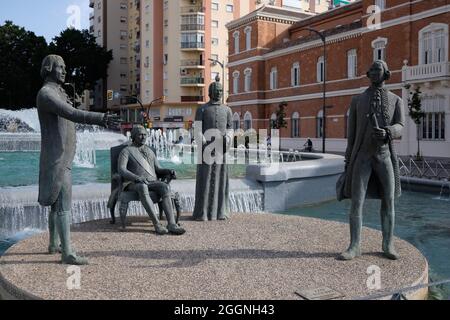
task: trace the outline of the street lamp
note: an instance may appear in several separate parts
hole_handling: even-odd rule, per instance
[[[322,149],[324,154],[326,151],[326,108],[327,110],[326,103],[326,65],[327,61],[326,52],[326,37],[324,33],[325,32],[320,32],[312,28],[309,27],[305,28],[311,32],[315,33],[319,36],[323,43],[323,49],[324,53],[323,54],[324,58],[323,65],[323,138],[323,145]]]
[[[136,100],[136,102],[140,105],[141,109],[141,112],[143,116],[142,123],[143,126],[145,126],[145,118],[144,114],[146,114],[149,118],[149,111],[153,103],[160,102],[164,102],[166,97],[164,96],[158,98],[150,102],[149,106],[146,109],[140,100],[137,96],[127,96],[127,98],[131,98]]]
[[[215,63],[219,64],[222,69],[222,76],[223,86],[223,90],[225,90],[225,67],[224,62],[221,62],[216,59],[209,58],[208,60],[214,63]],[[225,104],[225,95],[223,91],[222,98],[222,104]]]

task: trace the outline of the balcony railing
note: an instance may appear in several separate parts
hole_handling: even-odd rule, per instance
[[[198,77],[183,77],[185,78],[181,78],[181,85],[195,85],[204,84],[204,78]]]
[[[188,31],[205,30],[205,25],[203,24],[182,24],[181,27],[181,31]]]
[[[204,101],[204,97],[202,96],[181,96],[181,102],[202,102]]]
[[[180,62],[182,67],[199,66],[205,66],[205,62],[204,61],[196,60],[181,60],[181,62]]]
[[[432,80],[435,78],[450,77],[450,62],[442,62],[438,63],[428,64],[414,66],[410,67],[404,67],[403,72],[403,81],[427,80]]]
[[[182,42],[181,44],[181,48],[184,49],[199,49],[197,48],[204,49],[205,47],[205,43],[201,42]]]
[[[199,6],[186,6],[181,8],[181,12],[182,14],[189,13],[201,13],[205,12],[205,7]]]

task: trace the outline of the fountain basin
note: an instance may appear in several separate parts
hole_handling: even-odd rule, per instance
[[[264,207],[266,211],[284,211],[288,209],[322,202],[332,200],[336,198],[336,183],[340,176],[344,171],[344,157],[330,154],[312,154],[302,153],[301,155],[303,160],[311,160],[307,161],[280,163],[275,163],[264,165],[248,165],[246,171],[246,177],[261,184],[265,194],[264,203]]]

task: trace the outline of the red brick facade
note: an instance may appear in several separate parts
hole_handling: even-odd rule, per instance
[[[271,19],[264,15],[245,20],[245,17],[228,24],[230,39],[237,30],[240,35],[240,48],[245,48],[245,28],[251,26],[251,50],[235,54],[233,41],[230,40],[229,65],[230,96],[228,102],[235,114],[239,114],[242,128],[245,114],[250,111],[253,121],[253,129],[266,129],[269,125],[269,120],[282,101],[289,103],[286,109],[288,128],[281,129],[281,137],[291,138],[291,116],[296,111],[300,116],[300,138],[317,137],[317,117],[323,105],[322,100],[323,84],[317,81],[317,61],[323,54],[323,46],[319,38],[305,28],[310,27],[327,34],[327,105],[333,107],[327,110],[326,137],[332,139],[344,139],[346,135],[346,115],[352,97],[361,92],[370,84],[364,75],[374,60],[373,41],[386,39],[385,54],[387,63],[393,75],[387,86],[397,95],[402,96],[402,71],[406,65],[415,66],[419,64],[419,31],[433,23],[449,24],[450,19],[449,4],[448,0],[386,0],[386,7],[381,13],[381,29],[371,31],[367,26],[368,20],[373,18],[367,13],[369,6],[374,5],[374,0],[362,0],[316,16],[301,20],[294,24],[275,18]],[[347,56],[349,50],[356,50],[357,56],[356,77],[349,79]],[[294,88],[291,83],[291,69],[297,61],[300,66],[300,85]],[[250,67],[252,71],[250,91],[244,92],[244,71]],[[277,89],[270,90],[270,72],[274,66],[277,70]],[[239,86],[238,94],[233,94],[234,73],[239,72]],[[448,62],[448,30],[447,32],[446,57]]]

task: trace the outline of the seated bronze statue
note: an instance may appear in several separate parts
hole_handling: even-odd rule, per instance
[[[175,171],[161,168],[154,152],[145,144],[147,139],[147,132],[143,126],[135,126],[131,132],[132,144],[122,150],[119,156],[118,163],[118,172],[122,179],[121,191],[132,191],[137,193],[141,202],[154,225],[156,233],[159,235],[169,234],[181,235],[185,233],[184,229],[178,225],[175,219],[170,189],[167,183],[158,180],[158,176],[166,176],[175,177]],[[168,224],[167,228],[162,225],[157,216],[150,193],[156,194],[157,198],[162,200],[160,209],[165,213]]]

